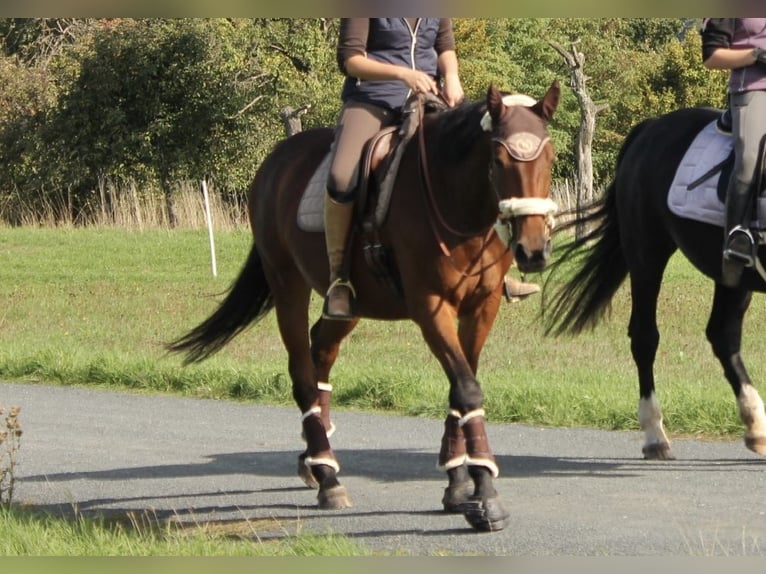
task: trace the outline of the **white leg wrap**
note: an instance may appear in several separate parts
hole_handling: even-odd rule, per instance
[[[766,436],[766,414],[764,410],[764,404],[757,390],[751,384],[746,384],[742,386],[738,401],[739,413],[742,421],[745,425],[747,429],[747,436],[755,437],[762,436]]]
[[[641,398],[639,402],[638,415],[640,426],[645,436],[645,446],[660,444],[664,444],[671,445],[664,430],[662,413],[658,401],[653,391],[649,399],[645,399]]]
[[[441,465],[437,463],[436,468],[441,471],[445,471],[453,469],[463,465],[467,459],[467,455],[461,455],[447,461],[445,464]]]
[[[329,466],[334,469],[336,473],[339,472],[340,468],[338,463],[335,459],[316,457],[318,458],[307,456],[304,460],[304,464],[309,467],[317,465],[325,465]]]
[[[319,415],[321,412],[321,408],[318,406],[314,406],[309,409],[309,410],[302,414],[301,418],[301,422],[305,421],[307,418],[313,415]]]
[[[460,427],[464,426],[467,422],[473,418],[481,416],[481,417],[485,417],[485,410],[482,408],[469,412],[460,418],[459,423]]]
[[[317,388],[322,391],[331,392],[332,392],[333,388],[334,387],[330,384],[326,382],[318,382],[317,384]]]
[[[319,416],[321,413],[321,409],[318,405],[310,409],[301,415],[301,423],[307,418],[314,415]],[[336,427],[333,422],[330,422],[330,428],[326,430],[326,435],[329,439],[335,431]],[[303,431],[301,433],[301,438],[305,440],[305,435]]]

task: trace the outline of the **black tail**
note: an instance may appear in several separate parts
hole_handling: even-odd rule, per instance
[[[546,335],[577,334],[586,329],[593,329],[610,309],[611,301],[629,272],[622,248],[617,209],[617,181],[616,176],[603,195],[573,220],[561,227],[556,233],[574,228],[587,229],[589,225],[596,224],[592,230],[566,244],[561,248],[563,252],[550,267],[551,271],[546,281],[546,289],[555,273],[572,264],[576,265],[576,273],[554,292],[549,301],[546,295],[543,307],[543,324]],[[620,166],[627,151],[634,142],[656,118],[650,118],[642,121],[629,132],[618,154],[615,173],[619,174]]]
[[[546,288],[555,274],[572,265],[576,265],[575,274],[556,290],[543,307],[545,334],[576,334],[588,328],[593,328],[609,310],[612,298],[628,274],[627,265],[622,252],[615,202],[615,185],[613,181],[603,197],[595,202],[581,215],[564,225],[560,231],[579,226],[586,228],[591,224],[597,224],[592,230],[564,245],[561,253],[551,265],[551,272],[546,281]]]
[[[188,333],[167,345],[168,351],[186,353],[184,364],[203,361],[218,351],[245,329],[265,316],[274,306],[272,293],[265,276],[262,263],[255,245],[253,246],[247,260],[237,279],[229,288],[226,297],[212,315]]]

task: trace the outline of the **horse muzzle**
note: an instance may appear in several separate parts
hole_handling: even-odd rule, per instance
[[[552,250],[551,234],[555,225],[554,215],[558,209],[557,203],[548,198],[512,198],[499,201],[499,215],[494,227],[499,237],[513,252],[516,263],[521,272],[534,272],[544,270],[550,257]],[[523,218],[543,218],[542,225],[523,225]]]

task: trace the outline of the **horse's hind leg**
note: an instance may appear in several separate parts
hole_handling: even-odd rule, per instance
[[[655,390],[654,365],[660,337],[656,322],[657,300],[661,284],[661,280],[665,265],[661,264],[652,272],[631,272],[631,289],[632,307],[629,325],[629,334],[631,341],[631,352],[637,368],[639,383],[639,398],[638,415],[640,427],[644,434],[643,456],[647,459],[669,460],[674,458],[669,440],[664,430],[662,414]]]
[[[731,289],[716,283],[713,306],[706,330],[706,334],[714,353],[721,363],[726,378],[730,384],[738,403],[740,417],[746,428],[744,440],[747,448],[759,454],[766,455],[766,416],[763,402],[758,392],[752,384],[740,355],[743,319],[751,300],[751,292],[738,289]]]
[[[337,321],[320,319],[312,326],[310,333],[311,345],[311,355],[314,367],[318,399],[319,415],[328,439],[332,436],[336,428],[330,417],[331,397],[333,387],[328,376],[337,357],[341,341],[349,334],[358,323],[358,317],[348,321]],[[305,451],[299,458],[298,474],[310,488],[318,488],[319,484],[314,477],[310,466],[305,464],[305,460],[308,455]]]
[[[318,498],[319,508],[326,509],[346,508],[351,505],[345,489],[337,479],[339,464],[332,450],[322,418],[314,364],[311,355],[308,328],[308,312],[310,289],[295,269],[291,274],[282,269],[281,281],[271,284],[278,284],[282,287],[274,292],[274,300],[280,334],[288,354],[288,368],[292,382],[293,396],[300,410],[303,435],[307,448],[300,458],[300,463],[309,468],[312,481],[319,487]],[[301,476],[306,480],[306,476],[301,472]]]

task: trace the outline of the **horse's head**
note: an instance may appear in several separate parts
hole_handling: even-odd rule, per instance
[[[537,102],[532,97],[516,95],[503,96],[494,86],[490,86],[487,95],[487,112],[481,126],[491,134],[492,150],[491,180],[499,199],[499,216],[495,227],[499,235],[513,251],[518,268],[523,272],[542,271],[547,264],[551,251],[551,237],[557,206],[550,197],[550,191],[554,153],[547,128],[548,123],[557,107],[560,95],[560,86],[555,80],[543,98]]]

